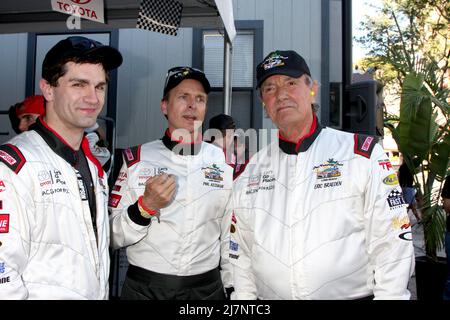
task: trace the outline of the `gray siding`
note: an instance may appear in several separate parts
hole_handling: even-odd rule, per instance
[[[166,120],[160,110],[160,101],[162,97],[163,87],[166,73],[169,68],[180,65],[192,65],[192,29],[180,29],[177,37],[164,35],[149,31],[130,29],[122,29],[119,33],[119,49],[123,55],[124,61],[118,72],[117,127],[117,147],[121,148],[142,143],[162,137],[164,130],[167,126]]]
[[[7,111],[9,107],[17,102],[22,101],[25,97],[25,88],[27,41],[27,34],[23,33],[24,34],[0,34],[0,110]],[[0,144],[6,141],[15,134],[11,128],[8,116],[6,115],[0,115],[0,132],[10,132],[9,136],[0,135]]]
[[[159,108],[165,74],[168,68],[182,64],[191,65],[192,57],[192,29],[181,29],[177,37],[166,36],[151,32],[131,29],[121,29],[119,35],[120,49],[124,56],[124,63],[119,69],[118,96],[118,110],[117,141],[118,147],[124,147],[141,143],[161,137],[163,131],[166,127],[166,120],[162,115]],[[233,0],[234,20],[264,20],[264,37],[263,56],[274,49],[293,49],[300,53],[309,63],[313,77],[320,81],[321,68],[321,6],[320,1],[314,0]],[[263,128],[274,128],[269,118],[263,118]]]
[[[321,2],[317,0],[233,0],[234,16],[235,20],[264,20],[264,35],[263,56],[276,49],[291,49],[296,51],[304,57],[310,67],[313,78],[318,79],[320,84],[321,66]],[[263,118],[263,128],[274,128],[269,118]],[[320,101],[320,93],[317,100]]]
[[[342,28],[341,21],[342,7],[341,0],[331,0],[330,3],[330,82],[342,82]]]

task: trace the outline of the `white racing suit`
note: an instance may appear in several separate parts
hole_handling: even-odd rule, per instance
[[[80,188],[77,173],[69,161],[74,161],[74,151],[66,144],[44,123],[39,119],[33,129],[17,136],[4,145],[0,146],[0,300],[7,299],[108,299],[109,258],[109,230],[107,210],[107,182],[99,163],[90,153],[88,142],[85,138],[82,145],[94,183],[96,198],[96,221],[98,237],[98,246],[94,232],[88,200],[83,200],[86,191]]]
[[[125,247],[130,264],[158,273],[180,276],[190,276],[204,273],[218,267],[220,262],[223,287],[230,287],[232,278],[230,271],[231,267],[228,257],[229,235],[231,216],[225,217],[225,210],[231,194],[233,168],[226,164],[224,154],[220,148],[204,142],[196,145],[194,152],[188,148],[180,156],[177,143],[170,140],[167,134],[162,139],[124,150],[124,162],[110,196],[109,207],[112,212],[110,216],[113,248]],[[177,184],[174,199],[168,206],[160,210],[160,224],[155,218],[147,219],[141,216],[137,206],[137,199],[144,193],[146,179],[161,173],[174,174]]]
[[[262,150],[251,159],[246,169],[235,182],[230,210],[234,210],[231,231],[230,256],[234,269],[234,292],[231,299],[358,299],[373,295],[378,299],[408,299],[410,295],[406,287],[415,266],[410,224],[396,174],[382,149],[373,137],[356,135],[327,128],[322,129],[315,119],[309,136],[297,144],[286,141],[281,138]]]

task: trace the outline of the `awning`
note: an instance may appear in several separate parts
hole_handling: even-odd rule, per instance
[[[68,15],[61,13],[52,10],[50,0],[0,0],[0,33],[43,32],[62,32],[67,31],[66,23]],[[177,0],[183,4],[183,8],[180,27],[212,27],[216,28],[224,26],[232,41],[236,33],[234,25],[232,5],[232,0]],[[97,23],[84,19],[81,20],[81,26],[82,30],[91,29],[100,30],[104,29],[135,28],[141,1],[142,0],[104,0],[106,24]]]

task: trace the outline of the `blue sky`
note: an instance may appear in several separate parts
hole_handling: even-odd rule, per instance
[[[372,5],[381,5],[381,0],[352,0],[352,28],[353,38],[363,35],[365,31],[358,31],[359,26],[359,22],[364,18],[367,13],[372,13],[374,9],[369,6],[368,3]],[[366,49],[360,47],[360,44],[353,40],[353,46],[352,59],[354,64],[358,60],[366,55]]]

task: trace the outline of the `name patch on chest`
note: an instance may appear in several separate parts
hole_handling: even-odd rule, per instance
[[[344,165],[332,158],[327,161],[319,165],[313,167],[313,171],[315,172],[318,182],[314,185],[314,189],[324,189],[332,187],[338,187],[342,185],[341,178],[342,174],[341,170]]]
[[[207,167],[203,167],[201,170],[203,171],[204,177],[203,186],[211,187],[222,188],[224,187],[222,174],[225,172],[219,168],[216,164],[213,164]]]

